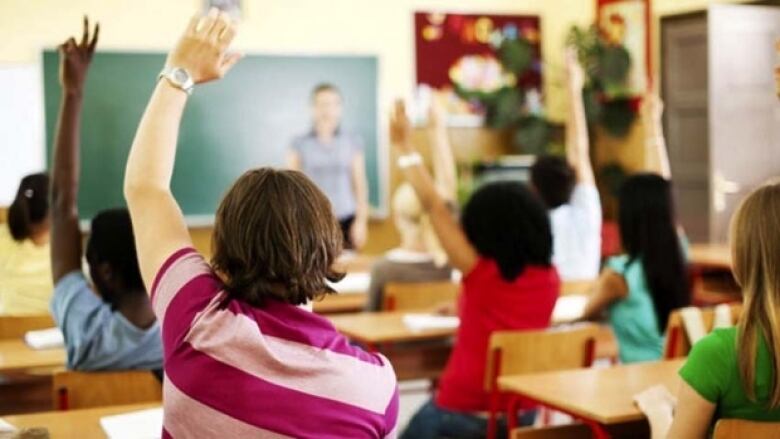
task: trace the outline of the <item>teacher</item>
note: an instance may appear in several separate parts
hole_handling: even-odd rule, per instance
[[[367,234],[368,209],[368,192],[362,140],[358,135],[344,131],[341,126],[343,109],[343,100],[339,89],[331,84],[324,83],[316,86],[311,95],[311,106],[313,127],[308,133],[294,139],[288,155],[288,168],[303,171],[324,192],[331,202],[334,213],[340,223],[346,248],[359,250],[364,246]]]

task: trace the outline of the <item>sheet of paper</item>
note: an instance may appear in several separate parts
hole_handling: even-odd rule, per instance
[[[38,350],[64,347],[64,338],[62,333],[57,327],[46,329],[27,332],[24,337],[26,344],[32,348]]]
[[[584,312],[589,297],[585,295],[568,295],[566,296],[560,296],[555,305],[552,318],[553,323],[559,323],[572,321],[581,318]]]
[[[340,281],[336,283],[329,283],[336,291],[342,294],[359,293],[365,293],[368,291],[370,282],[370,273],[349,273]]]
[[[430,314],[405,314],[403,317],[404,324],[410,329],[414,331],[421,331],[429,329],[454,329],[458,327],[460,322],[458,316],[445,316]]]
[[[17,431],[17,428],[12,425],[6,421],[2,419],[0,419],[0,433],[11,433]]]
[[[158,439],[161,437],[163,421],[163,408],[156,408],[103,417],[100,421],[101,426],[109,439]]]

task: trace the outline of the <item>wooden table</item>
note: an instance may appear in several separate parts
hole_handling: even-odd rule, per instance
[[[57,368],[65,366],[66,361],[66,354],[64,349],[60,348],[41,350],[35,350],[26,345],[23,340],[17,339],[10,339],[6,340],[0,340],[0,373],[16,372],[35,369]]]
[[[158,407],[160,404],[143,404],[127,405],[75,410],[47,412],[23,415],[5,416],[1,418],[20,429],[41,427],[48,429],[51,439],[82,439],[107,438],[101,427],[99,421],[101,417]]]
[[[368,293],[339,293],[325,296],[321,299],[313,302],[313,312],[320,314],[333,314],[357,312],[365,309],[368,302]]]
[[[694,244],[690,246],[690,261],[692,265],[703,268],[727,270],[731,270],[732,263],[730,249],[728,245],[724,244]]]
[[[516,396],[509,410],[514,410],[520,397],[565,413],[581,420],[591,428],[595,438],[610,438],[606,428],[612,425],[644,420],[644,416],[635,405],[632,399],[634,395],[654,385],[663,384],[673,393],[677,391],[680,381],[677,373],[685,359],[636,364],[599,369],[584,369],[513,376],[499,378],[498,383],[500,389]]]
[[[397,343],[448,338],[454,335],[456,330],[452,328],[430,329],[415,331],[407,327],[402,320],[407,311],[390,311],[392,312],[358,313],[332,316],[328,317],[337,329],[352,340],[366,345],[373,348],[382,343]]]

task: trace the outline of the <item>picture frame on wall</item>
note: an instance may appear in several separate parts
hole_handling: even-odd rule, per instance
[[[204,5],[204,10],[207,11],[212,8],[216,8],[227,13],[233,20],[240,20],[242,15],[241,4],[241,0],[205,0]]]
[[[596,18],[598,27],[604,38],[609,42],[622,45],[627,49],[631,57],[631,69],[629,73],[628,83],[629,93],[634,96],[644,95],[653,82],[652,50],[651,39],[652,21],[651,0],[596,0]]]

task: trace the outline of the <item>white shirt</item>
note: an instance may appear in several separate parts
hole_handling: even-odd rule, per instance
[[[573,190],[569,203],[554,209],[550,214],[553,239],[553,263],[564,281],[593,279],[598,278],[601,253],[601,237],[602,215],[600,200],[597,188],[590,184],[578,184]]]

